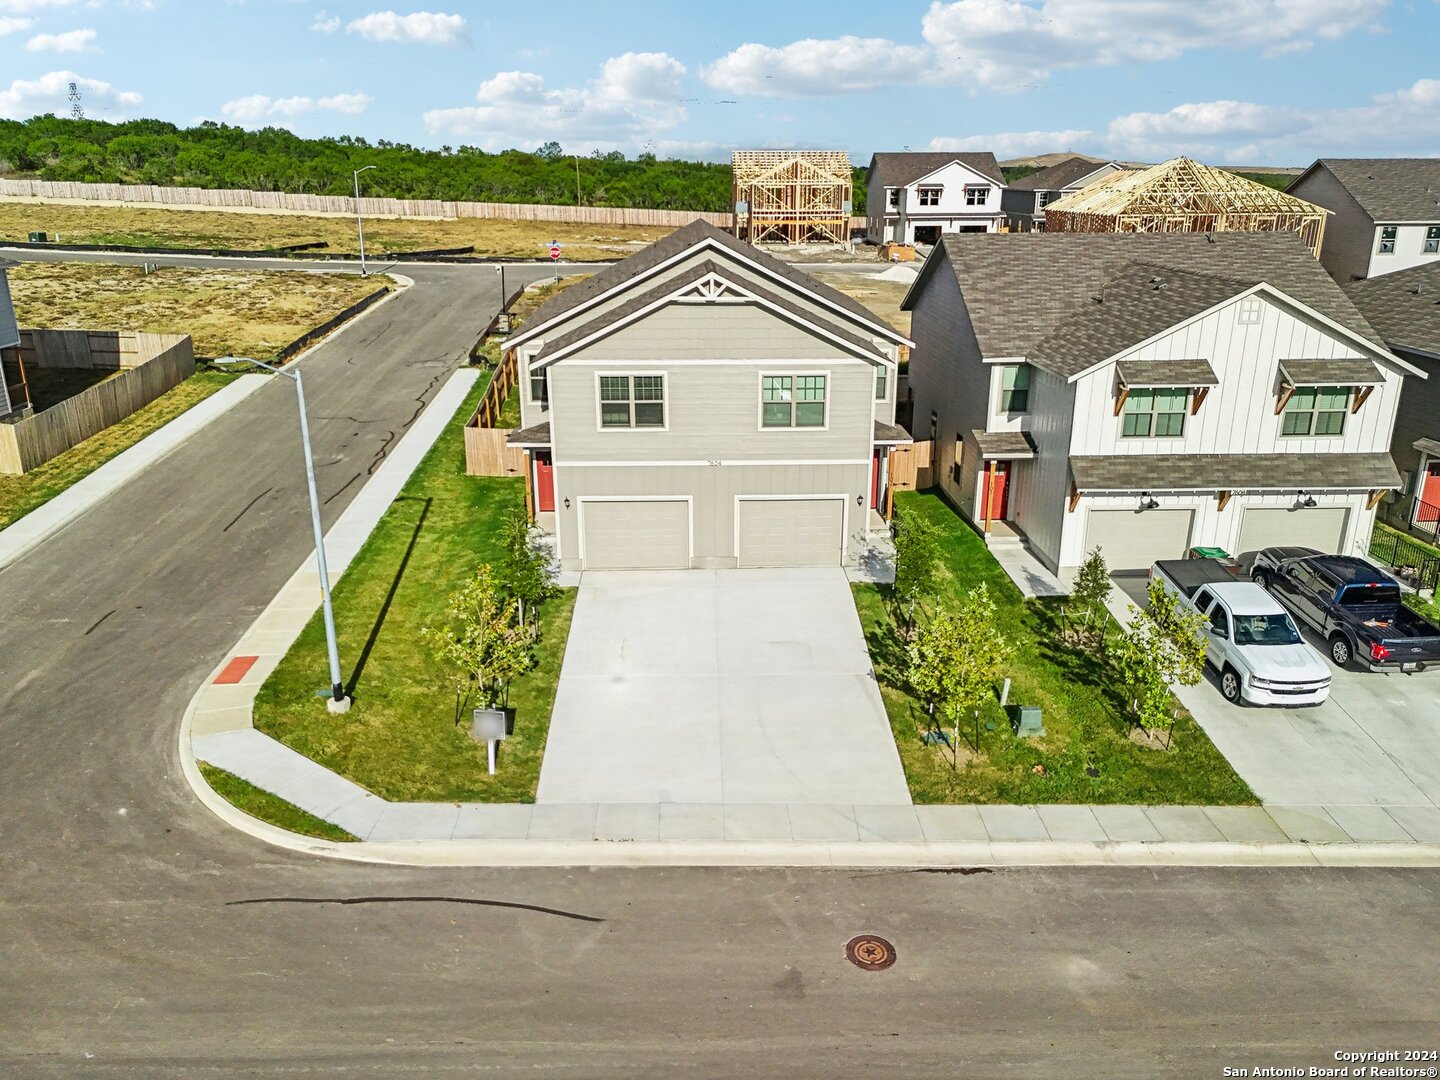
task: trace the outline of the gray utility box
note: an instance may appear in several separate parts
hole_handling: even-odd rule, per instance
[[[1009,707],[1012,726],[1015,734],[1022,737],[1039,737],[1044,735],[1042,708],[1038,706],[1016,705]]]
[[[472,737],[478,742],[487,742],[491,740],[504,740],[507,736],[507,718],[505,710],[484,708],[474,710],[472,720]]]

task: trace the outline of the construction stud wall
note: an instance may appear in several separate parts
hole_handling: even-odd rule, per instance
[[[848,243],[853,202],[852,169],[847,153],[835,151],[754,150],[732,152],[735,236],[751,243]]]

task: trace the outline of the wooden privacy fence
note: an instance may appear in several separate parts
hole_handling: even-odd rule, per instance
[[[0,423],[0,473],[19,476],[134,413],[193,374],[196,366],[190,336],[108,331],[24,330],[19,354],[23,363],[38,368],[113,368],[120,372],[40,413],[13,423]]]
[[[889,458],[889,483],[895,490],[920,490],[933,486],[932,440],[926,440],[894,446]]]
[[[498,476],[523,475],[526,467],[524,450],[508,446],[507,439],[514,429],[496,428],[505,403],[516,381],[517,361],[513,351],[506,351],[483,395],[476,411],[467,422],[464,431],[467,475]],[[492,320],[486,334],[495,328],[496,321]]]

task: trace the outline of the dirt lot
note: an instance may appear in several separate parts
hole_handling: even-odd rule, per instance
[[[881,317],[902,334],[910,335],[911,312],[901,310],[899,306],[909,288],[909,283],[878,280],[874,275],[811,271],[814,276],[857,300]]]
[[[191,335],[198,358],[236,354],[264,359],[303,333],[330,318],[389,281],[385,278],[286,271],[162,268],[146,275],[141,268],[66,262],[62,264],[25,264],[9,272],[18,323],[23,327],[62,329],[97,328]]]

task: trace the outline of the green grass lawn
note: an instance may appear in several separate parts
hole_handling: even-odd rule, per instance
[[[533,802],[559,672],[575,600],[575,590],[565,590],[542,607],[537,667],[513,683],[509,704],[515,711],[514,733],[502,744],[495,777],[487,774],[485,747],[469,737],[468,710],[458,719],[454,690],[418,634],[423,625],[443,623],[446,599],[479,564],[498,560],[497,534],[504,512],[524,502],[522,480],[465,476],[462,427],[479,402],[483,380],[468,397],[339,582],[334,597],[340,652],[355,702],[349,713],[333,717],[314,693],[327,683],[323,627],[318,612],[258,695],[254,711],[256,728],[389,800]]]
[[[236,807],[256,818],[291,832],[327,840],[346,842],[359,839],[343,829],[311,814],[229,772],[204,762],[197,762],[203,776],[211,788]]]
[[[901,493],[898,502],[921,512],[942,531],[944,577],[939,603],[953,606],[966,591],[983,581],[988,585],[1016,651],[1005,672],[1012,680],[1010,704],[1041,706],[1046,736],[1034,740],[1015,737],[997,699],[982,715],[979,752],[967,761],[963,730],[960,768],[952,770],[949,747],[921,742],[928,724],[922,708],[904,686],[904,644],[890,612],[884,586],[854,585],[856,602],[912,795],[917,803],[1023,803],[1256,804],[1258,800],[1183,708],[1169,750],[1157,750],[1133,741],[1107,666],[1101,657],[1067,647],[1059,641],[1063,600],[1024,600],[973,530],[936,494]],[[1100,770],[1097,778],[1086,775],[1088,765]]]

